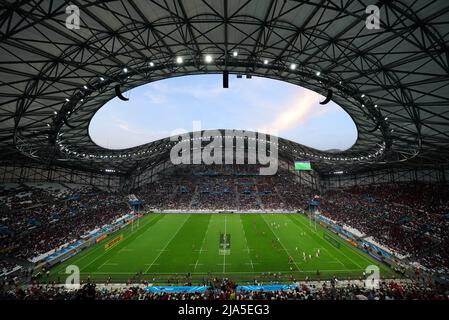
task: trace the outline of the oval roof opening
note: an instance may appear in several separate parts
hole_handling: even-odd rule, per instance
[[[112,99],[99,109],[90,122],[89,131],[92,140],[98,145],[108,149],[119,150],[141,145],[173,135],[180,130],[188,132],[192,131],[214,129],[240,129],[271,133],[283,138],[323,151],[342,151],[351,147],[357,140],[357,128],[351,117],[339,106],[332,101],[324,106],[318,103],[326,99],[319,94],[296,85],[281,81],[257,77],[238,79],[234,76],[230,76],[229,89],[222,89],[222,75],[193,75],[166,79],[137,87],[123,94],[130,99],[125,102],[117,98]]]

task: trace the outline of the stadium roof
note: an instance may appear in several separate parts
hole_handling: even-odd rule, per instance
[[[169,144],[162,140],[124,151],[106,150],[94,144],[88,133],[89,123],[95,112],[115,95],[116,84],[124,91],[142,84],[174,76],[228,71],[232,74],[248,74],[289,81],[325,95],[332,89],[334,100],[351,115],[358,128],[358,140],[349,150],[337,154],[318,151],[284,140],[280,142],[285,157],[293,159],[301,157],[298,152],[309,154],[319,171],[326,172],[335,168],[356,171],[375,166],[448,164],[449,151],[449,2],[445,0],[423,1],[323,1],[254,0],[80,1],[1,1],[3,10],[0,14],[0,139],[2,160],[32,158],[38,161],[98,170],[114,168],[122,172],[153,165],[168,156]],[[367,17],[366,6],[375,3],[380,9],[380,29],[368,29],[365,24]],[[80,14],[80,29],[68,29],[66,7],[71,4],[78,6]],[[205,62],[205,55],[212,55],[213,62]],[[177,63],[177,57],[182,57],[182,63]]]

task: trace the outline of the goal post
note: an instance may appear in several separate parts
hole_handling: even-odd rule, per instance
[[[308,215],[309,217],[309,227],[316,232],[317,230],[317,224],[318,216],[320,215],[320,211],[318,209],[314,208],[315,209],[309,209]]]
[[[307,214],[309,218],[309,227],[316,232],[317,230],[317,223],[318,217],[320,214],[319,208],[320,202],[319,198],[320,197],[316,196],[311,200],[309,201],[307,210]]]
[[[136,216],[131,219],[131,232],[133,232],[139,228],[140,223],[140,219]]]

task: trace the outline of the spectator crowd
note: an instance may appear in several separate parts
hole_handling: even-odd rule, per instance
[[[357,229],[366,235],[372,237],[379,243],[390,248],[395,252],[408,257],[412,260],[418,262],[425,267],[441,273],[449,273],[449,210],[449,192],[446,185],[432,185],[421,183],[415,184],[389,184],[357,186],[342,190],[326,192],[322,197],[320,207],[323,214],[341,224],[345,224]]]
[[[378,288],[369,288],[362,284],[354,282],[348,282],[338,286],[338,279],[319,283],[302,282],[285,290],[269,291],[259,290],[245,291],[239,290],[236,283],[228,279],[215,279],[209,283],[206,292],[181,293],[171,292],[154,293],[147,290],[145,286],[127,286],[118,288],[114,287],[98,286],[94,283],[86,283],[79,290],[67,289],[63,286],[55,285],[36,285],[24,287],[4,288],[0,292],[0,299],[21,300],[449,300],[449,287],[439,284],[402,283],[393,280],[380,282]]]
[[[296,211],[306,209],[308,201],[317,192],[297,181],[294,175],[284,169],[279,168],[278,173],[272,176],[266,176],[258,175],[258,168],[250,165],[235,166],[233,170],[226,166],[199,166],[191,171],[177,171],[168,177],[142,187],[133,192],[145,201],[146,209],[156,211],[161,210],[233,210],[237,211],[274,210]]]
[[[18,188],[2,191],[0,194],[2,201],[0,227],[0,252],[5,256],[20,260],[26,261],[68,243],[75,243],[80,237],[88,232],[111,222],[129,211],[129,207],[126,202],[124,194],[100,190],[90,187],[86,187],[75,190],[66,190],[62,191],[48,190],[30,187],[23,185]],[[1,258],[1,267],[6,271],[13,268],[15,264]]]

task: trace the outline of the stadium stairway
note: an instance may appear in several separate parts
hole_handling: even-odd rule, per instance
[[[191,210],[194,206],[196,202],[197,204],[198,192],[199,186],[197,185],[195,185],[195,188],[194,193],[192,197],[190,202],[189,207],[188,209]]]
[[[264,210],[265,208],[261,198],[259,194],[259,191],[257,181],[254,179],[253,178],[255,190],[256,201],[258,204],[260,208],[260,209]]]
[[[238,187],[237,185],[234,185],[235,202],[236,203],[238,208],[240,207],[240,200],[239,196]]]
[[[284,198],[279,191],[277,187],[277,186],[274,185],[274,190],[276,195],[279,197],[281,206],[279,207],[282,209],[286,208],[287,207],[287,203],[286,203]]]

